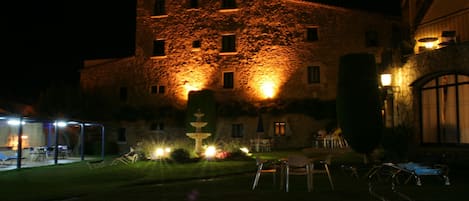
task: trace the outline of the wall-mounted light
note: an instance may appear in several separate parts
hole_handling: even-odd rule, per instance
[[[420,39],[417,41],[424,44],[422,45],[424,45],[426,49],[433,49],[436,45],[436,43],[438,39],[437,37],[425,37]]]
[[[60,127],[64,127],[68,124],[64,121],[57,121],[56,123],[55,121],[53,125],[56,126]]]
[[[390,74],[381,74],[381,84],[384,88],[385,87],[391,86],[392,80],[392,75]]]

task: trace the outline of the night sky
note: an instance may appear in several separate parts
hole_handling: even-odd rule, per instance
[[[83,59],[115,57],[125,57],[133,55],[135,46],[135,32],[136,0],[52,0],[38,1],[27,0],[4,4],[6,9],[10,11],[6,18],[2,18],[4,34],[2,40],[3,50],[7,52],[2,55],[3,64],[0,75],[0,99],[7,99],[14,100],[24,103],[34,103],[38,96],[40,91],[51,85],[78,85],[79,75],[79,70],[82,66]],[[334,5],[342,5],[350,7],[370,9],[377,8],[382,12],[390,13],[395,11],[399,6],[399,0],[313,0],[317,2],[324,2]]]
[[[122,1],[100,0],[34,1],[26,0],[7,4],[5,8],[9,7],[14,13],[10,12],[3,24],[4,36],[2,40],[3,50],[7,52],[2,55],[3,65],[1,69],[0,87],[1,93],[0,99],[7,99],[19,101],[25,103],[34,103],[40,91],[53,84],[58,85],[78,85],[79,70],[82,66],[82,60],[87,59],[113,57],[123,57],[130,56],[134,53],[135,27],[135,1]]]

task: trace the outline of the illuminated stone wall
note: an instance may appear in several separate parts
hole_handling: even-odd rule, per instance
[[[410,57],[404,65],[393,68],[391,70],[393,77],[392,85],[397,86],[399,90],[394,93],[395,99],[395,114],[394,116],[396,125],[403,125],[412,126],[415,130],[416,135],[415,137],[417,142],[419,141],[420,125],[421,122],[420,117],[419,88],[429,80],[439,75],[450,73],[457,73],[469,75],[469,42],[465,42],[465,43],[454,45],[439,49],[425,52]]]
[[[281,100],[296,100],[317,98],[323,100],[334,100],[336,96],[336,87],[339,59],[344,54],[355,52],[366,52],[375,54],[378,64],[384,47],[390,47],[393,20],[380,15],[308,2],[291,0],[269,0],[237,1],[237,9],[222,10],[220,0],[199,1],[199,9],[188,9],[186,4],[179,0],[166,0],[166,15],[152,17],[154,0],[137,0],[136,53],[134,57],[117,60],[87,61],[81,75],[81,86],[87,91],[102,96],[109,102],[108,107],[119,106],[119,87],[128,88],[128,98],[124,104],[139,105],[171,105],[184,109],[189,90],[214,89],[217,101],[246,101],[252,103]],[[236,34],[236,53],[220,53],[223,34]],[[307,66],[320,66],[320,83],[307,84]],[[153,40],[165,40],[165,56],[153,56]],[[223,89],[223,72],[234,72],[234,89]],[[378,47],[367,47],[365,35],[367,31],[376,31],[378,38]],[[306,31],[308,27],[317,27],[319,41],[306,41]],[[165,94],[150,94],[151,86],[165,86]],[[294,135],[309,135],[321,126],[302,130]],[[201,48],[192,48],[192,42],[200,39]],[[298,137],[298,141],[290,143],[310,143]],[[267,90],[271,92],[270,96],[262,93]],[[228,120],[225,125],[232,125]]]
[[[102,65],[98,68],[85,67],[82,74],[82,86],[89,88],[114,87],[119,85],[129,87],[129,102],[141,103],[155,98],[149,93],[151,85],[163,85],[167,89],[163,98],[181,106],[185,105],[188,90],[207,89],[215,90],[219,100],[241,99],[251,101],[260,101],[268,98],[261,93],[263,87],[269,87],[273,94],[273,99],[292,99],[315,98],[330,100],[335,98],[337,69],[339,57],[344,54],[352,52],[365,52],[376,53],[378,62],[383,46],[388,46],[391,29],[391,20],[377,15],[317,4],[298,1],[238,1],[238,8],[233,10],[220,10],[220,1],[201,1],[198,9],[189,9],[179,1],[166,0],[166,16],[152,16],[153,5],[151,1],[138,1],[137,36],[137,50],[135,58]],[[222,34],[236,34],[236,53],[226,55],[220,52]],[[320,65],[320,84],[307,84],[307,66]],[[153,40],[165,39],[165,57],[151,57]],[[379,47],[365,47],[365,32],[369,30],[377,31],[379,38]],[[234,89],[222,89],[223,75],[226,71],[234,72]],[[310,42],[306,41],[306,27],[318,27],[318,41]],[[193,40],[200,40],[202,48],[196,49],[192,48]],[[118,89],[113,90],[114,97]]]

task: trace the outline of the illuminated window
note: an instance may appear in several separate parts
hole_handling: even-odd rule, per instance
[[[420,115],[421,121],[421,138],[423,143],[438,144],[469,144],[469,76],[455,73],[443,75],[434,77],[422,86],[420,90],[420,105],[421,111]]]
[[[244,133],[243,126],[243,124],[232,124],[232,134],[231,134],[233,138],[242,138]]]
[[[119,128],[118,131],[117,142],[124,143],[127,141],[126,138],[126,128]]]
[[[366,47],[375,47],[379,46],[378,33],[375,31],[368,31],[365,33],[366,43]]]
[[[119,92],[119,96],[121,101],[126,101],[127,99],[127,88],[125,87],[121,87]]]
[[[236,8],[236,0],[222,0],[222,9],[231,9]]]
[[[274,135],[277,136],[285,136],[286,134],[286,123],[284,122],[274,122]]]
[[[223,75],[223,88],[230,89],[234,88],[234,72],[224,72]]]
[[[222,38],[222,47],[221,52],[236,52],[236,39],[235,35],[223,35]]]
[[[200,40],[196,40],[192,42],[192,47],[195,48],[200,48],[201,46],[201,41]]]
[[[153,15],[157,16],[160,15],[164,15],[166,14],[165,7],[165,0],[155,0],[154,10]]]
[[[194,9],[199,7],[199,3],[198,0],[189,0],[188,5],[189,3],[189,8],[193,8]]]
[[[306,34],[306,40],[309,41],[317,41],[319,40],[318,35],[318,28],[316,27],[309,27],[308,29],[307,27]]]
[[[165,41],[163,40],[155,40],[153,44],[154,45],[153,48],[153,56],[164,56],[165,54]]]
[[[316,83],[320,83],[320,67],[318,66],[308,66],[307,69],[307,78],[308,84]]]

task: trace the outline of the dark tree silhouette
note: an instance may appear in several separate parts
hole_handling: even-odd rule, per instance
[[[343,132],[345,138],[353,150],[359,153],[365,154],[367,157],[380,143],[383,124],[380,109],[380,102],[376,67],[373,55],[366,53],[353,53],[341,57],[340,60],[337,95],[337,102],[336,102],[338,122]]]

